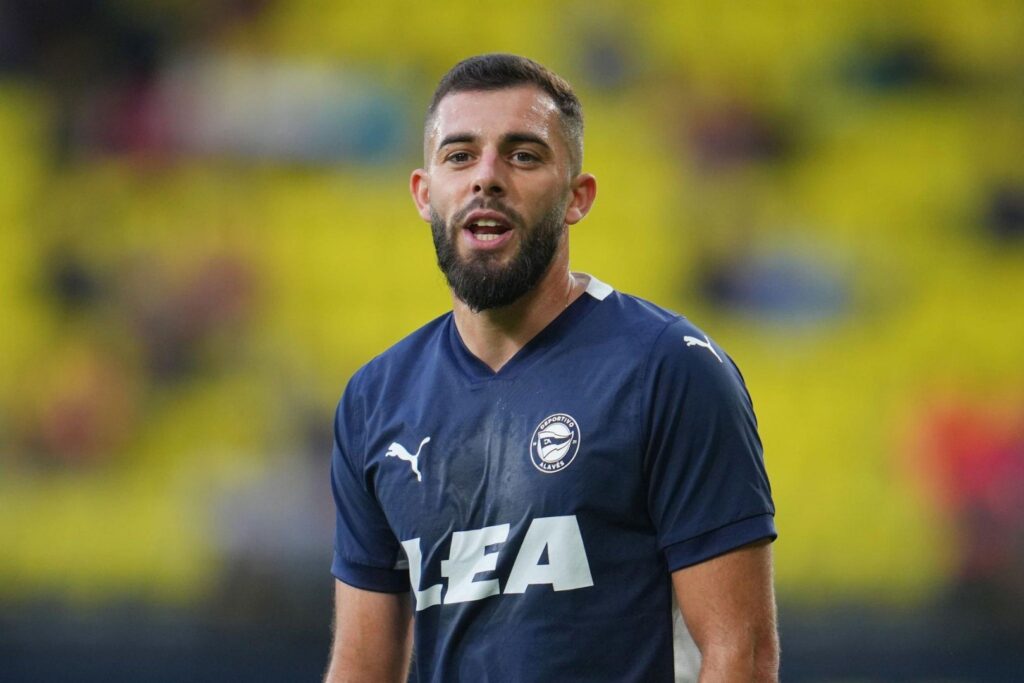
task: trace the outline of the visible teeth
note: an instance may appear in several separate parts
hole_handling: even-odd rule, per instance
[[[490,241],[498,239],[501,235],[500,234],[486,233],[481,233],[476,235],[476,239],[483,241]]]
[[[476,225],[482,227],[497,227],[501,225],[498,221],[490,219],[485,219],[476,221],[475,222]]]

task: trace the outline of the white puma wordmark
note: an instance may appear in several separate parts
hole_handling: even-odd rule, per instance
[[[423,481],[418,466],[418,458],[424,445],[431,441],[430,437],[426,437],[421,442],[415,454],[411,454],[405,447],[396,442],[391,443],[386,452],[386,457],[396,457],[402,460],[409,462],[412,470],[418,481]]]
[[[721,358],[717,353],[711,344],[706,334],[703,341],[692,336],[687,335],[683,337],[687,347],[698,346],[706,348],[713,354],[720,363],[723,362]]]

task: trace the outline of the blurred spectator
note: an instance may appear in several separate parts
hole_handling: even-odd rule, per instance
[[[254,284],[250,265],[236,252],[195,254],[193,268],[175,272],[162,259],[136,256],[125,278],[104,278],[70,245],[56,247],[44,264],[44,286],[59,310],[72,315],[57,322],[62,336],[85,341],[59,342],[46,350],[43,365],[24,370],[32,375],[31,388],[13,407],[16,441],[26,453],[40,461],[72,465],[93,464],[114,459],[138,429],[146,397],[160,389],[160,384],[190,378],[198,369],[224,368],[236,354],[254,304]]]
[[[8,0],[0,5],[0,27],[0,68],[30,72],[42,78],[45,83],[59,88],[77,86],[95,87],[97,76],[105,82],[114,80],[144,78],[153,74],[166,48],[176,23],[154,17],[146,18],[133,12],[129,3],[108,2],[103,0]]]
[[[404,151],[406,103],[399,94],[347,71],[315,64],[233,59],[212,55],[179,61],[161,78],[159,99],[167,104],[165,111],[176,145],[185,153],[310,163],[378,163],[396,160]]]
[[[109,351],[90,344],[72,344],[50,352],[46,366],[34,374],[33,385],[13,412],[20,415],[17,425],[24,451],[35,457],[37,463],[47,463],[70,467],[91,466],[112,460],[136,430],[141,388],[129,365]]]
[[[1024,238],[1024,186],[1020,185],[1004,184],[993,189],[988,199],[985,225],[988,235],[999,245],[1019,244]]]
[[[850,284],[845,281],[840,268],[826,262],[816,250],[805,245],[799,246],[780,244],[764,249],[749,245],[739,245],[722,255],[703,258],[697,274],[697,289],[712,308],[748,316],[769,322],[792,323],[819,322],[846,313],[850,304]]]
[[[155,83],[168,59],[189,43],[211,36],[216,30],[248,18],[264,5],[266,0],[210,0],[200,3],[182,1],[161,3],[156,9],[142,3],[125,3],[96,0],[8,0],[0,5],[0,70],[29,73],[37,77],[56,99],[55,121],[58,157],[67,160],[83,150],[97,149],[115,152],[162,149],[166,144],[169,111],[163,109],[165,104],[156,100]]]
[[[868,41],[858,46],[848,60],[845,70],[847,80],[852,84],[866,90],[881,92],[892,92],[915,87],[940,86],[952,84],[956,79],[950,67],[941,59],[938,49],[932,44],[924,40],[905,37],[888,41]]]
[[[157,381],[171,381],[186,378],[202,366],[205,352],[210,351],[212,342],[226,337],[230,341],[222,347],[227,354],[237,351],[237,342],[250,315],[253,302],[253,275],[249,266],[237,251],[204,255],[195,255],[192,270],[176,272],[147,257],[139,257],[132,265],[121,295],[128,328],[134,331],[141,342],[148,370]]]
[[[956,547],[955,597],[971,608],[980,609],[997,617],[1001,625],[1024,629],[1018,618],[1024,608],[1024,401],[973,400],[953,397],[931,408],[924,417],[921,456],[927,479],[933,483],[933,493],[945,512],[953,518],[957,532]]]
[[[732,101],[698,106],[692,115],[686,130],[688,145],[699,168],[706,171],[728,170],[734,167],[757,162],[775,162],[783,160],[792,148],[792,136],[786,125],[778,118],[741,101]]]
[[[92,307],[108,293],[106,284],[98,270],[88,263],[82,255],[69,245],[59,245],[53,249],[44,261],[44,288],[61,310],[71,313],[88,311]]]
[[[620,26],[618,31],[611,32],[597,28],[592,30],[580,41],[580,45],[583,79],[592,86],[604,90],[614,90],[626,87],[634,80],[636,73],[635,57],[630,48],[631,42],[628,35],[624,35]]]

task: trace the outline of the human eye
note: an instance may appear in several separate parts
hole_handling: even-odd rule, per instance
[[[540,160],[539,156],[532,152],[527,150],[517,150],[511,154],[511,158],[516,162],[522,164],[534,164],[539,162]]]
[[[462,164],[470,161],[471,155],[465,151],[453,151],[444,156],[444,161],[447,162],[457,164]]]

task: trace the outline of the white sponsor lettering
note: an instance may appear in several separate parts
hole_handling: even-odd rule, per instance
[[[550,584],[555,592],[592,586],[593,582],[578,523],[574,515],[533,519],[517,556],[505,588],[505,593],[524,593],[528,585]],[[546,547],[548,555],[547,565],[539,563]]]
[[[421,556],[419,538],[401,542],[408,558],[410,580],[416,601],[417,610],[422,610],[428,607],[441,604],[441,595],[442,587],[439,583],[422,590],[418,589],[421,578]]]
[[[533,519],[516,556],[504,590],[504,594],[522,594],[531,585],[550,585],[554,591],[574,590],[594,585],[579,525],[575,515]],[[448,559],[441,562],[441,574],[449,580],[442,603],[449,604],[478,600],[502,593],[498,578],[475,580],[477,575],[495,570],[502,549],[486,550],[505,543],[510,530],[509,523],[480,529],[453,533]],[[401,542],[409,560],[409,573],[418,612],[441,603],[442,584],[436,584],[420,590],[421,562],[420,539],[416,538]],[[547,563],[542,561],[546,549]]]
[[[509,523],[477,530],[457,532],[453,533],[448,560],[441,561],[441,574],[449,579],[448,586],[445,596],[445,604],[473,601],[501,593],[497,579],[474,581],[474,577],[479,573],[493,571],[497,566],[498,552],[485,553],[487,547],[502,543],[507,539],[510,528]]]

